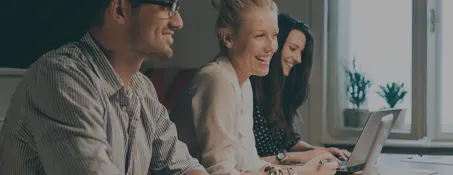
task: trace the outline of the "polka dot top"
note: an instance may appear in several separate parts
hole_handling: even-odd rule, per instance
[[[276,155],[282,152],[289,152],[294,145],[300,140],[300,136],[285,143],[285,133],[284,129],[275,129],[271,128],[271,125],[265,116],[262,115],[255,101],[255,105],[253,113],[254,124],[253,129],[258,155],[261,157],[272,156]]]

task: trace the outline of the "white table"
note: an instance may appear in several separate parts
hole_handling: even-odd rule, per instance
[[[441,164],[437,162],[431,163],[425,163],[413,162],[401,161],[404,160],[431,160],[442,159],[445,163],[445,161],[453,163],[453,156],[424,156],[420,159],[409,159],[409,157],[415,157],[415,155],[399,154],[381,154],[379,158],[376,166],[377,172],[382,173],[379,175],[427,175],[421,172],[428,170],[433,170],[437,172],[435,175],[453,175],[453,165]]]

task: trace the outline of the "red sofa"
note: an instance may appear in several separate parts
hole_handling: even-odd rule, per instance
[[[186,85],[186,84],[190,82],[195,75],[197,70],[196,68],[190,68],[177,70],[176,75],[172,78],[166,78],[166,75],[171,74],[169,69],[161,68],[154,68],[146,70],[144,73],[152,82],[155,88],[160,102],[170,111],[174,105],[179,95]]]

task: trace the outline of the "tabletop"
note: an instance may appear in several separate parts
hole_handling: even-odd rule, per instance
[[[402,154],[381,154],[378,160],[376,167],[378,173],[374,174],[387,175],[431,175],[427,172],[438,172],[434,175],[453,175],[453,156],[436,156],[428,155],[422,156]]]

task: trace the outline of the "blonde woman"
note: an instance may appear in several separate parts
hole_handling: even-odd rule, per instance
[[[210,174],[269,174],[273,173],[311,175],[333,175],[338,165],[337,161],[330,153],[314,158],[303,166],[295,167],[271,164],[260,159],[257,153],[253,132],[253,97],[251,85],[249,79],[250,75],[263,76],[268,74],[270,60],[278,47],[277,41],[278,27],[277,15],[278,11],[276,4],[271,0],[218,0],[213,2],[213,6],[218,10],[219,14],[216,24],[216,30],[219,41],[220,51],[216,58],[201,68],[186,91],[181,95],[177,105],[172,109],[171,118],[178,128],[179,139],[187,144],[192,156],[197,158]]]

